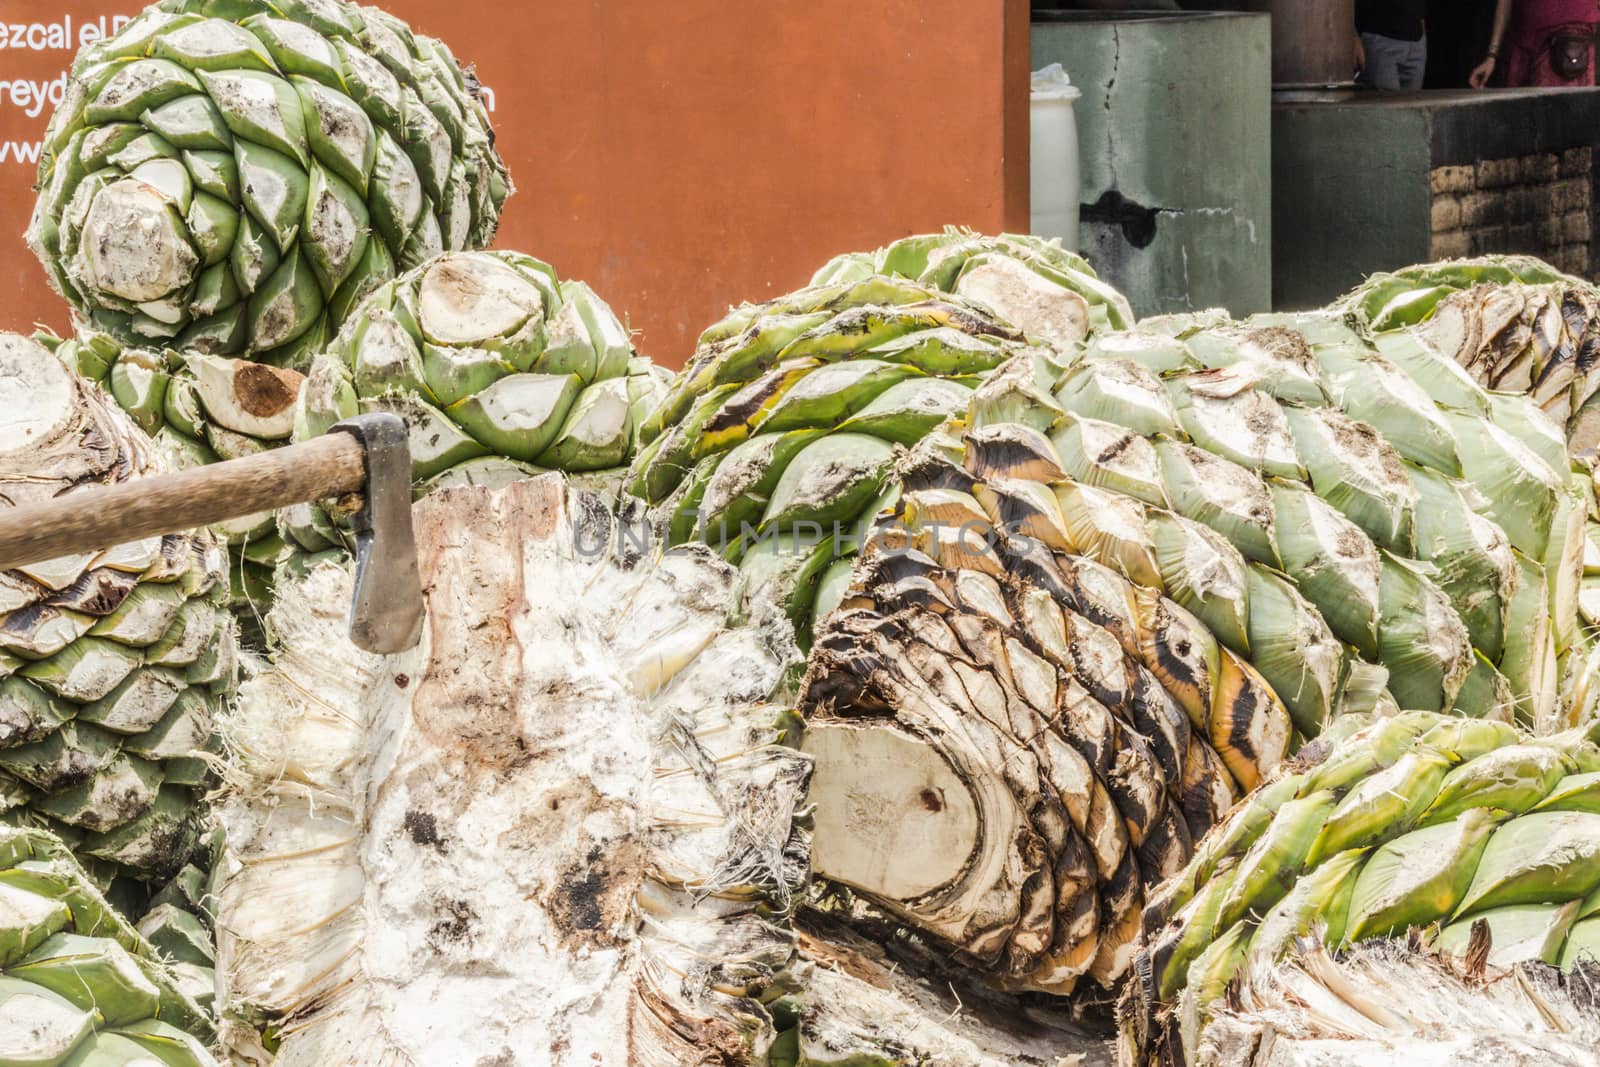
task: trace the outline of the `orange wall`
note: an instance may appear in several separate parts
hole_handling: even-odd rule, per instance
[[[385,5],[421,31],[444,39],[494,93],[494,124],[518,191],[506,205],[499,243],[549,259],[564,276],[585,278],[639,332],[641,350],[673,366],[682,363],[698,333],[734,302],[765,299],[801,284],[827,257],[953,223],[989,230],[1027,227],[1028,3],[1022,0],[511,0],[499,3],[391,0]],[[17,143],[36,142],[48,117],[15,83],[53,80],[67,68],[84,24],[140,7],[124,0],[0,0],[0,22],[72,24],[73,45],[63,51],[42,35],[1,49],[0,132],[0,283],[9,291],[0,327],[24,330],[36,321],[67,329],[66,313],[20,238],[32,204],[33,167],[16,160]]]

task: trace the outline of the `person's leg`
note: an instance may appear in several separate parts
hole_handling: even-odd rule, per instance
[[[1407,91],[1421,90],[1423,86],[1427,56],[1427,38],[1425,36],[1415,42],[1408,42],[1405,52],[1397,64],[1398,88]]]
[[[1374,34],[1362,33],[1362,39],[1366,57],[1366,64],[1360,79],[1362,85],[1384,91],[1393,91],[1399,89],[1399,63],[1408,43]]]

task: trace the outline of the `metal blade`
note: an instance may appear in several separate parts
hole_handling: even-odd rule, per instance
[[[405,421],[391,413],[369,413],[336,423],[329,432],[344,432],[357,438],[364,446],[366,477],[363,505],[353,519],[355,538],[355,584],[349,631],[352,643],[365,650],[386,655],[413,648],[420,640],[424,610],[411,514],[411,466]]]

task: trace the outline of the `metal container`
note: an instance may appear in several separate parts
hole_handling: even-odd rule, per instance
[[[1347,86],[1354,84],[1355,0],[1253,0],[1252,8],[1272,15],[1272,79],[1276,89],[1296,89]]]

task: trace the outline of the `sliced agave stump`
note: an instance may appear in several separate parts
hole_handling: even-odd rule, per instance
[[[414,509],[428,619],[421,649],[386,659],[358,652],[344,635],[350,564],[336,553],[301,559],[283,579],[272,622],[282,644],[274,663],[246,683],[226,731],[235,759],[219,814],[228,834],[217,925],[227,1041],[238,1051],[276,1047],[279,1067],[322,1067],[348,1058],[575,1065],[762,1064],[777,1032],[763,1002],[782,996],[795,945],[784,918],[806,875],[807,834],[797,821],[810,761],[784,746],[784,712],[762,703],[779,679],[787,637],[779,619],[761,627],[731,628],[734,571],[703,553],[627,560],[594,551],[616,540],[608,511],[552,474],[497,490],[465,485],[430,494]]]

